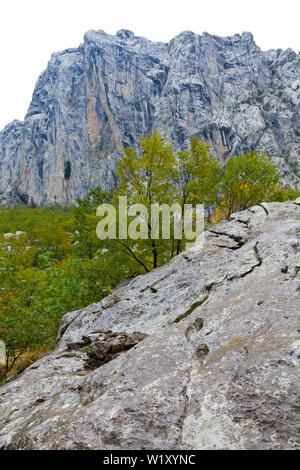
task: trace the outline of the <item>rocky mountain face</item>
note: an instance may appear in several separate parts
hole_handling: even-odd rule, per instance
[[[31,206],[47,203],[71,204],[74,199],[99,184],[105,189],[111,188],[115,181],[114,170],[125,146],[135,146],[141,137],[157,128],[164,137],[175,141],[177,147],[186,147],[191,136],[198,136],[211,144],[213,152],[222,163],[230,154],[238,154],[248,149],[267,150],[270,157],[277,162],[286,181],[299,187],[300,163],[300,118],[299,113],[300,91],[300,56],[291,50],[271,50],[264,52],[257,47],[250,33],[223,38],[207,34],[197,35],[188,31],[181,33],[168,43],[155,43],[122,29],[113,37],[101,31],[90,31],[86,33],[83,44],[76,48],[53,54],[46,69],[39,78],[24,122],[15,121],[5,127],[0,134],[0,187],[2,204],[22,201]]]
[[[69,313],[63,317],[56,350],[47,354],[15,379],[11,379],[0,388],[0,449],[292,449],[299,448],[299,384],[300,332],[299,327],[300,297],[300,198],[295,202],[263,204],[233,215],[230,221],[217,225],[205,233],[204,249],[195,247],[181,254],[162,267],[124,283],[107,298],[82,310]]]

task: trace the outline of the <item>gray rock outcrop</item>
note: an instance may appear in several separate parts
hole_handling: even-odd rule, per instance
[[[46,69],[38,79],[24,122],[14,121],[0,132],[0,188],[2,204],[24,201],[29,205],[73,203],[76,197],[84,195],[90,189],[99,184],[105,189],[110,189],[115,181],[115,168],[124,147],[136,145],[140,138],[157,128],[164,137],[175,141],[177,147],[185,147],[190,136],[198,136],[211,144],[213,152],[222,163],[232,154],[239,154],[249,149],[266,150],[279,166],[285,181],[299,187],[300,155],[299,105],[300,99],[300,56],[291,50],[271,50],[264,52],[256,45],[250,32],[223,38],[207,34],[197,35],[189,31],[182,32],[168,43],[155,43],[122,29],[113,37],[101,31],[87,31],[83,44],[76,48],[53,54]]]
[[[194,248],[182,253],[170,262],[146,275],[135,278],[98,303],[64,316],[59,330],[57,349],[47,354],[17,377],[0,387],[0,448],[5,449],[295,449],[300,447],[299,433],[300,285],[300,203],[295,202],[263,204],[233,215],[230,221],[215,226],[205,234],[204,249]],[[86,368],[88,356],[83,345],[97,343],[100,334],[100,348],[114,340],[123,345],[130,336],[131,350],[124,350],[115,358],[95,368]],[[113,336],[102,328],[116,332]]]

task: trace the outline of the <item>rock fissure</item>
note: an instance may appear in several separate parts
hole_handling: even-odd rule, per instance
[[[254,254],[257,261],[257,263],[253,265],[246,271],[239,274],[227,275],[226,278],[229,282],[230,281],[237,279],[240,279],[248,275],[254,271],[257,267],[261,266],[261,265],[263,261],[259,253],[257,246],[258,246],[258,242],[257,241],[253,248]]]
[[[222,235],[230,238],[239,243],[243,240],[243,237],[230,234],[226,232],[213,230],[214,229],[209,229],[209,231],[217,236],[218,236]]]
[[[208,300],[208,295],[204,295],[203,298],[193,303],[190,307],[190,308],[180,315],[174,320],[174,323],[178,323],[185,318],[191,314],[194,310],[200,306],[207,300]]]
[[[269,214],[269,212],[267,208],[262,204],[258,204],[258,206],[262,208],[265,212],[268,216]]]

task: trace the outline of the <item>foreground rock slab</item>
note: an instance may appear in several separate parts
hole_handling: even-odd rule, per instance
[[[295,449],[300,447],[299,432],[300,286],[300,204],[292,202],[263,204],[233,215],[230,221],[217,225],[207,232],[204,248],[186,251],[162,267],[144,276],[139,276],[113,292],[109,297],[80,311],[68,313],[63,319],[59,333],[57,349],[47,354],[18,377],[0,388],[0,449]],[[105,332],[101,329],[113,331],[121,344],[124,339],[123,333],[135,337],[136,345],[92,370],[86,367],[88,355],[84,347],[87,343],[92,347]]]

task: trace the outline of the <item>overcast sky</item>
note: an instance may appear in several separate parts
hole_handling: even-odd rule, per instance
[[[285,49],[290,47],[299,52],[299,20],[300,14],[299,1],[295,0],[9,0],[0,2],[0,45],[1,49],[0,130],[13,119],[23,119],[29,105],[36,80],[46,66],[52,52],[58,51],[70,47],[76,47],[82,42],[85,31],[92,29],[102,29],[111,34],[115,34],[118,29],[130,29],[137,35],[146,37],[152,40],[167,42],[182,31],[189,30],[199,34],[204,32],[224,36],[250,31],[254,34],[255,41],[262,49],[279,48]]]

